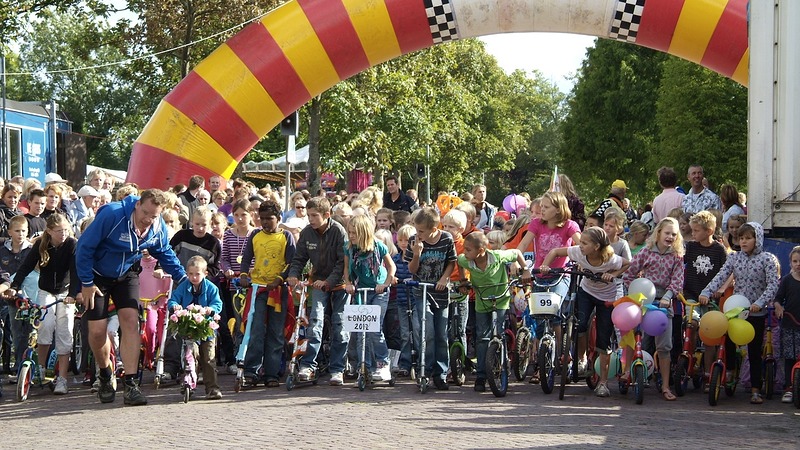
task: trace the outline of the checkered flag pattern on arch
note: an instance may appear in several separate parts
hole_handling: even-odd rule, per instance
[[[646,0],[619,0],[617,4],[615,15],[611,25],[610,38],[633,43],[636,39],[642,14]]]
[[[458,34],[451,5],[449,0],[424,0],[425,8],[434,44],[438,44],[444,42],[458,39]]]

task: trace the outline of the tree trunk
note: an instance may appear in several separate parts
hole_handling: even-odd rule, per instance
[[[309,190],[313,197],[317,195],[321,188],[320,154],[319,149],[321,117],[321,96],[317,96],[312,99],[309,109],[309,133],[308,131],[309,140],[308,177],[308,186]]]
[[[187,45],[192,42],[194,33],[195,13],[196,13],[193,1],[189,1],[186,5],[186,30],[183,44],[186,46],[181,49],[180,63],[181,79],[185,78],[188,74],[190,66],[190,53],[192,45]]]

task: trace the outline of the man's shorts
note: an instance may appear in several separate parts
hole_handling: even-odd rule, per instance
[[[130,269],[126,274],[119,278],[115,279],[95,275],[94,282],[95,286],[99,289],[102,294],[95,294],[94,308],[84,313],[88,320],[98,320],[107,319],[109,314],[108,308],[109,298],[111,298],[117,310],[125,308],[134,308],[138,309],[139,291],[139,272]]]

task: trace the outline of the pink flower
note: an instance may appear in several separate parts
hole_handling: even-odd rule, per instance
[[[177,321],[179,320],[177,315],[176,314],[172,314],[174,315],[171,315],[170,320],[175,323],[179,322]]]
[[[196,323],[200,324],[201,323],[205,320],[203,316],[199,314],[195,314],[193,317]]]
[[[219,326],[217,322],[210,322],[209,325],[210,329],[215,330],[216,330],[220,327]]]
[[[192,311],[196,312],[200,312],[202,307],[200,305],[194,304],[191,306]]]
[[[218,322],[221,318],[222,317],[218,314],[214,314],[213,319],[216,322]]]

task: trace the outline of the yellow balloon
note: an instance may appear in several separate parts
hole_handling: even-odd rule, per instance
[[[709,338],[714,339],[720,338],[722,336],[728,331],[728,320],[722,312],[718,311],[709,311],[702,316],[700,323],[700,328],[703,334]]]
[[[732,342],[738,345],[745,345],[751,342],[755,336],[754,326],[744,319],[734,318],[729,321],[728,330],[728,335]]]

